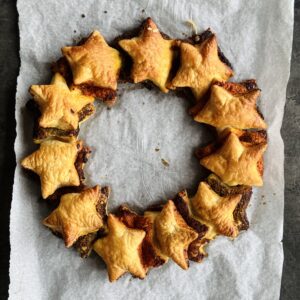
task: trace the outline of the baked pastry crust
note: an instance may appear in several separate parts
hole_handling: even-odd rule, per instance
[[[98,237],[105,233],[106,229],[107,215],[107,205],[108,201],[111,191],[110,187],[106,186],[103,187],[101,187],[100,191],[100,195],[98,203],[96,205],[96,209],[99,215],[101,216],[104,223],[104,226],[100,228],[101,229],[97,232],[93,232],[83,236],[79,237],[75,243],[74,244],[74,248],[79,252],[81,257],[84,258],[88,257],[92,251],[93,245],[97,238]]]
[[[263,144],[267,144],[267,130],[242,130],[231,128],[224,128],[226,129],[217,130],[217,140],[205,146],[200,147],[195,151],[195,155],[200,161],[204,157],[209,155],[213,153],[219,149],[224,143],[224,142],[230,133],[234,133],[239,139],[242,144],[246,146],[251,146]],[[263,173],[263,170],[260,170],[261,174]]]
[[[79,237],[86,235],[90,233],[96,232],[104,226],[104,219],[107,212],[99,213],[96,207],[100,205],[106,207],[106,203],[101,202],[106,199],[101,197],[100,186],[96,186],[85,190],[79,193],[73,193],[65,194],[61,197],[59,205],[48,217],[44,219],[43,224],[51,229],[52,231],[61,233],[65,242],[66,247],[70,247],[77,241]]]
[[[200,182],[196,195],[191,199],[191,203],[193,210],[194,214],[207,224],[213,227],[215,231],[219,234],[227,236],[234,238],[238,235],[239,231],[238,225],[234,218],[234,212],[238,204],[242,198],[242,194],[231,195],[229,196],[223,197],[214,192],[206,182]]]
[[[180,42],[180,60],[181,62],[180,67],[171,83],[170,88],[175,89],[178,87],[190,87],[193,93],[196,101],[198,103],[209,89],[211,84],[215,81],[227,81],[233,74],[233,70],[219,59],[218,48],[216,36],[213,34],[203,42],[200,44],[194,45],[184,42]]]
[[[73,81],[75,85],[85,84],[105,88],[109,88],[113,90],[117,90],[117,82],[121,66],[121,58],[119,51],[109,46],[104,39],[100,32],[94,31],[82,45],[67,47],[63,47],[62,50],[63,55],[67,58],[73,73]]]
[[[90,82],[82,84],[76,85],[73,82],[72,70],[66,58],[63,56],[51,65],[52,74],[53,73],[60,73],[66,80],[68,84],[69,85],[76,88],[80,89],[84,95],[89,96],[96,98],[96,99],[104,102],[108,107],[111,107],[116,103],[117,91],[110,88],[105,88],[92,85],[91,84]]]
[[[94,102],[94,98],[83,95],[79,89],[74,88],[70,90],[64,78],[58,73],[56,73],[53,78],[50,85],[32,85],[29,91],[38,105],[41,112],[41,115],[38,121],[39,126],[43,128],[54,128],[66,131],[77,130],[79,125],[80,117],[79,113],[85,106],[90,105]]]
[[[238,136],[232,131],[226,138],[222,147],[207,156],[203,157],[200,161],[201,165],[202,165],[213,172],[222,179],[223,182],[231,186],[236,185],[262,186],[263,182],[262,175],[258,164],[262,159],[263,154],[267,147],[266,143],[255,145],[248,145],[240,141]]]
[[[257,100],[260,94],[260,90],[256,89],[250,92],[234,94],[229,91],[224,87],[214,83],[211,88],[210,98],[203,108],[194,118],[195,121],[208,124],[218,128],[234,127],[240,129],[265,129],[268,127],[257,110],[256,105]]]
[[[195,230],[198,234],[197,239],[190,243],[187,253],[188,253],[188,258],[193,261],[200,263],[207,255],[205,248],[209,241],[215,237],[215,235],[212,235],[212,230],[205,224],[201,222],[193,216],[192,212],[190,208],[190,201],[186,190],[182,190],[184,191],[179,192],[173,200],[174,204],[175,204],[176,208],[187,224],[189,226]]]
[[[119,45],[132,57],[133,61],[131,76],[134,83],[136,83],[147,80],[151,81],[156,85],[164,92],[168,92],[167,83],[172,65],[173,55],[172,44],[173,46],[173,40],[167,40],[163,38],[156,25],[150,17],[145,22],[139,36],[129,39],[120,40]]]
[[[157,267],[163,264],[168,261],[168,257],[163,254],[157,245],[157,242],[155,237],[154,228],[154,221],[158,213],[145,212],[143,216],[137,214],[124,205],[119,207],[117,216],[126,226],[130,228],[141,229],[145,231],[146,235],[142,243],[142,257],[143,265],[147,272],[151,267]]]
[[[156,218],[154,222],[155,232],[159,247],[164,254],[173,259],[174,262],[184,269],[188,269],[189,265],[188,263],[187,250],[191,242],[193,242],[198,236],[197,232],[187,225],[182,217],[177,210],[173,201],[169,200],[165,205],[160,213]]]
[[[80,179],[78,173],[74,164],[76,160],[78,153],[83,146],[81,141],[70,143],[68,143],[56,140],[47,140],[40,144],[40,148],[22,160],[21,164],[24,168],[32,171],[39,175],[41,183],[41,187],[42,197],[45,199],[56,191],[58,188],[66,186],[78,186],[80,183]]]
[[[243,230],[247,230],[249,227],[249,222],[247,217],[246,210],[250,201],[252,194],[252,187],[240,185],[231,187],[222,182],[215,174],[210,174],[206,179],[206,181],[214,192],[223,197],[226,196],[230,196],[239,194],[243,195],[240,201],[236,207],[233,213],[234,219],[236,224],[239,231]]]
[[[116,280],[124,274],[124,273],[129,272],[134,276],[143,279],[146,275],[146,271],[142,263],[141,252],[141,246],[146,234],[144,230],[135,229],[129,228],[116,217],[112,214],[108,214],[108,235],[105,237],[96,241],[93,247],[96,252],[105,262],[107,267],[109,279],[112,282]]]
[[[40,148],[22,161],[22,166],[40,175],[42,196],[55,210],[42,222],[55,234],[64,239],[66,247],[75,247],[83,257],[87,257],[93,249],[102,257],[107,266],[110,281],[114,281],[128,271],[135,277],[144,278],[149,270],[166,263],[170,257],[183,269],[189,268],[189,259],[200,263],[206,255],[205,246],[218,235],[224,235],[233,239],[249,227],[246,211],[252,192],[252,185],[262,185],[263,165],[263,154],[267,146],[266,124],[256,105],[260,92],[254,79],[238,83],[226,82],[233,74],[231,65],[218,47],[215,35],[209,29],[200,35],[195,35],[185,40],[172,40],[159,31],[155,23],[149,17],[144,23],[140,35],[131,39],[119,39],[119,51],[109,46],[99,32],[95,31],[86,39],[81,40],[76,46],[61,48],[64,55],[53,66],[54,76],[51,85],[34,85],[29,89],[35,101],[31,100],[37,110],[34,142],[41,142]],[[83,183],[84,178],[83,167],[91,150],[76,139],[79,131],[79,124],[94,112],[94,97],[101,98],[109,107],[115,103],[118,77],[122,66],[121,80],[127,81],[132,61],[131,76],[133,82],[147,81],[143,85],[151,86],[150,80],[164,92],[179,87],[190,87],[197,104],[189,111],[196,121],[214,126],[216,130],[216,141],[196,151],[200,163],[214,173],[200,183],[196,194],[190,200],[186,190],[179,192],[173,200],[153,206],[140,215],[122,204],[116,215],[107,215],[106,207],[110,191],[108,187],[87,188]],[[191,98],[189,89],[178,89],[177,93]],[[177,47],[179,48],[181,65],[177,66]],[[121,60],[120,52],[124,53],[124,61]]]

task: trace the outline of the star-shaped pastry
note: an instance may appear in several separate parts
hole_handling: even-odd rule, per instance
[[[175,204],[176,208],[187,224],[189,226],[195,230],[198,234],[198,237],[192,242],[190,244],[187,252],[189,260],[191,260],[200,263],[207,255],[205,248],[209,241],[214,238],[210,226],[207,226],[199,220],[195,218],[195,217],[192,213],[190,202],[188,195],[186,190],[182,190],[184,191],[179,192],[173,200],[174,204]]]
[[[249,222],[247,217],[246,210],[250,201],[252,194],[252,187],[243,185],[233,186],[229,186],[222,182],[221,179],[214,174],[210,174],[206,179],[206,181],[212,190],[222,197],[225,197],[235,195],[242,195],[241,199],[238,204],[234,210],[233,214],[235,222],[239,231],[243,230],[247,230],[249,227]]]
[[[67,58],[73,73],[73,81],[75,85],[86,84],[104,88],[109,88],[115,90],[117,89],[117,82],[121,66],[121,57],[118,51],[108,45],[102,36],[98,31],[94,31],[82,45],[69,47],[63,47],[62,50],[63,55]]]
[[[95,186],[94,188],[90,188],[85,190],[80,193],[72,193],[66,194],[61,197],[59,205],[48,217],[44,219],[43,224],[55,232],[61,233],[65,242],[66,247],[71,247],[76,242],[79,237],[98,231],[104,224],[103,219],[105,215],[98,211],[97,207],[100,203],[101,199],[101,195],[99,186]]]
[[[104,233],[106,228],[106,226],[99,228],[101,229],[97,232],[93,232],[79,237],[73,245],[73,246],[79,253],[82,258],[87,258],[90,254],[92,251],[93,245],[97,238],[99,231],[101,232],[99,233]],[[100,194],[99,199],[96,205],[96,209],[98,213],[102,218],[105,224],[106,224],[107,216],[107,205],[111,190],[108,186],[104,186],[99,190]]]
[[[227,81],[233,74],[232,69],[220,60],[218,53],[218,48],[216,36],[213,33],[213,35],[200,44],[193,45],[183,42],[180,45],[181,65],[175,77],[172,81],[170,87],[174,89],[177,87],[190,87],[194,95],[197,102],[199,102],[204,95],[208,90],[213,81]]]
[[[108,270],[109,280],[112,282],[116,280],[125,273],[129,272],[134,276],[142,279],[146,276],[146,272],[142,263],[141,256],[141,245],[146,234],[144,230],[134,229],[126,227],[116,216],[109,214],[108,219],[108,235],[105,237],[97,240],[94,245],[94,249],[99,256],[105,261]]]
[[[78,141],[78,142],[69,143],[56,140],[48,140],[41,143],[39,149],[22,160],[21,165],[26,169],[31,170],[40,176],[42,197],[45,199],[56,191],[58,188],[66,186],[78,186],[80,183],[80,179],[74,164],[77,158],[78,153],[82,147],[82,142]]]
[[[211,94],[209,99],[203,108],[194,118],[197,122],[204,123],[220,128],[232,127],[240,129],[265,129],[267,126],[260,114],[257,112],[256,103],[260,93],[258,89],[242,94],[234,95],[225,89],[225,88],[218,85],[213,85],[211,89]]]
[[[234,218],[234,211],[241,200],[242,196],[241,194],[232,195],[223,197],[220,196],[212,190],[208,184],[204,182],[200,182],[196,195],[191,199],[191,202],[194,214],[206,223],[214,227],[215,231],[219,234],[235,238],[239,232],[238,225]]]
[[[172,40],[167,40],[163,38],[156,25],[151,18],[148,18],[143,25],[143,29],[139,37],[119,41],[119,45],[133,58],[133,64],[131,72],[131,76],[134,83],[137,83],[146,80],[150,80],[164,92],[168,92],[168,88],[166,87],[170,71],[172,66],[173,54],[172,48],[173,42]]]
[[[79,124],[80,118],[79,114],[82,109],[89,104],[93,103],[94,97],[84,96],[79,89],[72,89],[70,90],[64,78],[57,72],[54,76],[50,85],[32,85],[29,90],[34,99],[38,104],[41,114],[38,122],[40,127],[47,128],[57,128],[63,130],[76,130]]]
[[[154,225],[153,227],[155,217],[158,213],[146,212],[143,216],[137,214],[124,205],[120,205],[117,216],[121,222],[123,222],[127,227],[137,229],[143,229],[146,233],[145,237],[142,243],[142,259],[143,265],[146,271],[153,267],[157,267],[165,263],[168,259],[159,249],[156,244],[154,237]]]
[[[172,258],[174,262],[178,264],[182,269],[188,269],[188,262],[187,251],[190,244],[198,237],[198,233],[186,224],[184,220],[177,210],[173,202],[174,201],[169,200],[155,220],[155,232],[158,243],[161,250],[164,254]]]
[[[259,165],[263,155],[267,147],[266,143],[255,145],[245,145],[239,140],[238,136],[233,133],[230,133],[221,147],[216,151],[200,160],[201,165],[202,165],[213,172],[220,177],[223,182],[231,186],[236,185],[263,186],[262,175],[260,171]]]
[[[163,264],[168,262],[169,258],[169,257],[162,252],[158,244],[155,231],[155,220],[156,218],[159,214],[159,212],[151,211],[145,211],[144,214],[144,218],[146,218],[150,224],[150,228],[147,233],[146,238],[147,240],[147,234],[148,236],[148,241],[152,248],[148,247],[151,249],[145,249],[146,251],[145,255],[143,255],[147,257],[146,261],[152,258],[152,264],[148,264],[152,267],[157,267]],[[154,258],[153,260],[153,255],[151,252],[155,253],[154,254]]]

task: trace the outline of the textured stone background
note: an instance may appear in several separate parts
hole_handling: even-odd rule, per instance
[[[0,299],[6,299],[8,294],[8,287],[9,279],[8,275],[9,259],[9,216],[15,160],[13,146],[15,135],[14,105],[15,97],[16,79],[18,74],[19,62],[18,52],[19,46],[17,19],[17,13],[14,0],[0,0],[0,148],[0,243]],[[287,300],[300,299],[300,188],[299,184],[300,180],[300,0],[295,0],[295,20],[291,75],[287,92],[287,100],[282,131],[285,144],[285,215],[283,244],[285,257],[281,293],[281,299]]]

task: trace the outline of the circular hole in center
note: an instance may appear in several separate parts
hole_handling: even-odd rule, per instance
[[[176,193],[183,189],[195,191],[198,184],[205,174],[194,154],[195,149],[211,139],[211,134],[206,127],[196,122],[187,113],[190,103],[172,93],[164,94],[157,90],[140,89],[130,84],[121,85],[121,94],[116,105],[112,108],[108,109],[98,102],[95,115],[82,125],[80,135],[87,145],[91,146],[92,154],[85,168],[86,184],[90,186],[95,184],[108,185],[112,188],[112,194],[108,206],[110,211],[124,203],[135,209],[143,210],[148,206],[156,202],[174,197]]]

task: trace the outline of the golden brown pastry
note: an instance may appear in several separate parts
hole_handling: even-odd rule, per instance
[[[53,79],[50,85],[33,85],[30,89],[35,117],[34,141],[41,142],[40,148],[21,161],[22,166],[40,176],[42,197],[51,205],[57,208],[42,222],[56,234],[63,237],[66,247],[74,246],[86,258],[93,249],[105,261],[110,281],[114,281],[127,272],[143,280],[150,269],[166,263],[170,258],[183,269],[189,268],[189,260],[201,262],[206,255],[205,246],[219,234],[234,238],[249,227],[246,211],[252,192],[252,185],[263,185],[263,154],[267,146],[266,124],[256,106],[260,91],[253,79],[238,83],[226,82],[234,74],[231,65],[218,47],[215,34],[208,30],[185,41],[167,39],[149,17],[144,23],[140,35],[131,39],[120,40],[118,45],[132,57],[131,77],[134,83],[150,80],[164,92],[179,87],[188,87],[193,92],[196,102],[190,113],[196,121],[214,126],[217,134],[215,141],[196,151],[202,165],[214,173],[200,183],[196,194],[190,200],[186,190],[181,191],[174,199],[151,207],[140,216],[122,204],[116,214],[107,215],[106,208],[110,191],[108,187],[87,188],[82,185],[84,178],[83,167],[90,152],[89,147],[84,147],[81,141],[75,141],[79,131],[79,124],[94,112],[94,96],[111,106],[116,102],[117,84],[122,63],[119,51],[109,46],[99,32],[95,31],[76,46],[62,48],[63,56],[52,67]],[[179,47],[181,63],[174,78],[172,66],[174,55],[173,46]],[[126,78],[127,63],[125,59],[123,69]]]
[[[219,177],[212,173],[205,180],[214,192],[215,192],[221,196],[229,196],[233,195],[240,194],[244,195],[246,193],[251,192],[252,188],[249,186],[244,185],[230,186],[221,181]]]
[[[260,90],[258,89],[245,93],[234,95],[221,86],[214,84],[211,89],[210,98],[203,108],[194,118],[195,121],[208,124],[218,128],[234,127],[240,129],[266,129],[267,126],[263,119],[257,110],[256,105],[257,100],[260,94]]]
[[[74,164],[77,158],[78,153],[82,147],[82,141],[68,143],[56,140],[49,140],[40,144],[40,148],[22,160],[21,164],[24,168],[32,171],[39,175],[41,183],[41,188],[42,196],[45,200],[50,195],[54,193],[58,188],[66,186],[78,186],[80,183],[80,179]]]
[[[253,145],[263,144],[267,143],[267,131],[265,130],[241,130],[233,128],[229,128],[218,130],[218,127],[217,130],[219,140],[225,139],[230,133],[232,133],[236,135],[242,143],[248,146]]]
[[[155,239],[154,226],[154,220],[158,213],[147,212],[142,216],[137,214],[122,204],[119,208],[117,216],[127,227],[135,229],[141,229],[145,231],[146,235],[142,243],[142,259],[143,265],[147,272],[151,267],[157,267],[163,264],[168,261],[168,257],[163,254],[158,247]]]
[[[69,130],[76,130],[78,127],[80,119],[80,113],[88,104],[90,106],[94,101],[94,97],[84,96],[79,89],[74,88],[70,90],[64,78],[58,73],[56,73],[53,78],[50,85],[32,85],[29,90],[34,99],[37,103],[40,109],[41,115],[38,121],[39,126],[45,128],[54,128],[66,131]],[[91,107],[94,111],[94,106]]]
[[[154,222],[156,236],[160,250],[167,256],[168,256],[183,269],[188,269],[188,263],[187,250],[189,246],[198,236],[197,232],[187,225],[182,217],[177,210],[173,202],[174,201],[169,200],[160,213],[156,218]]]
[[[213,191],[208,184],[204,182],[200,182],[196,195],[191,199],[191,202],[194,214],[202,220],[206,224],[213,226],[214,230],[219,234],[227,236],[234,238],[238,235],[239,231],[238,226],[234,218],[234,211],[241,200],[243,194],[229,195],[231,196],[222,197]]]
[[[143,279],[146,275],[146,271],[142,263],[141,250],[142,252],[142,243],[146,234],[144,230],[135,229],[129,228],[116,217],[112,214],[109,214],[108,219],[108,234],[107,236],[96,241],[93,248],[99,256],[101,256],[106,264],[110,281],[113,282],[123,275],[124,273],[129,272],[134,276]]]
[[[98,31],[94,31],[82,45],[67,47],[63,47],[62,50],[63,55],[67,58],[73,73],[73,81],[75,85],[86,84],[97,87],[108,88],[113,90],[117,90],[117,82],[121,66],[121,58],[118,51],[108,45],[102,36]]]
[[[262,161],[262,157],[267,147],[266,143],[255,145],[248,145],[240,141],[238,136],[232,132],[227,137],[221,147],[207,156],[203,157],[200,161],[201,165],[202,165],[213,172],[220,177],[223,182],[231,186],[234,185],[239,185],[260,186],[264,184],[260,170],[259,162]]]
[[[79,193],[72,193],[66,194],[61,197],[59,205],[48,217],[44,219],[43,224],[48,227],[53,231],[62,234],[66,247],[71,247],[77,240],[80,237],[97,231],[104,226],[105,211],[97,209],[98,206],[106,206],[106,203],[102,203],[100,188],[99,186],[95,186],[95,187],[87,189]]]
[[[233,213],[235,223],[239,231],[243,230],[247,230],[249,227],[249,222],[247,216],[246,210],[250,201],[252,194],[252,187],[248,186],[241,185],[235,186],[229,186],[222,182],[221,179],[214,174],[210,174],[206,179],[206,181],[214,192],[223,197],[232,196],[238,194],[242,196],[240,201],[236,207]]]
[[[156,264],[151,265],[154,267],[156,267],[168,262],[169,258],[168,256],[163,253],[158,244],[157,235],[155,229],[155,220],[156,218],[159,214],[159,212],[151,211],[145,211],[143,216],[147,219],[151,226],[148,234],[149,236],[149,240],[151,243],[152,248],[155,255],[155,260]]]
[[[99,100],[104,102],[108,107],[112,107],[116,103],[117,91],[113,89],[95,86],[92,82],[88,82],[77,85],[73,83],[73,77],[71,68],[67,59],[63,56],[55,62],[52,63],[51,67],[52,73],[60,73],[66,80],[69,85],[76,88],[80,89],[84,95],[93,97]]]
[[[131,76],[134,83],[137,83],[146,80],[150,80],[164,92],[168,92],[168,88],[166,87],[170,71],[172,66],[173,54],[172,47],[173,41],[164,39],[158,29],[156,25],[149,17],[145,22],[141,33],[139,36],[131,39],[127,39],[119,41],[119,45],[132,57],[133,61]]]
[[[228,82],[222,81],[223,82],[217,81],[213,83],[213,84],[224,88],[233,95],[241,95],[252,91],[259,90],[255,79],[249,79],[238,83],[234,82],[232,82],[226,81]],[[195,116],[201,111],[204,106],[206,101],[196,103],[193,107],[192,106],[189,110],[189,114],[194,117]],[[228,59],[223,57],[223,60],[226,61]],[[229,62],[226,63],[230,64]]]
[[[224,142],[229,135],[231,133],[235,134],[239,139],[242,144],[246,146],[252,146],[262,144],[267,144],[267,134],[266,130],[241,130],[233,128],[217,129],[216,130],[218,135],[217,140],[204,146],[199,147],[195,152],[196,157],[200,160],[200,159],[211,154],[221,147]],[[260,171],[263,172],[263,170]]]
[[[200,263],[207,255],[205,248],[209,241],[215,237],[215,233],[211,230],[211,226],[208,226],[203,223],[193,215],[190,206],[190,201],[186,190],[182,190],[184,191],[179,192],[173,200],[174,204],[175,204],[176,208],[187,224],[189,226],[195,230],[198,234],[198,236],[189,246],[187,252],[189,260],[191,260]]]
[[[232,69],[220,60],[218,53],[218,48],[216,36],[213,34],[203,42],[200,44],[193,45],[183,42],[180,45],[180,67],[175,77],[172,81],[170,87],[175,90],[178,87],[190,87],[198,103],[204,95],[209,89],[213,81],[227,81],[233,74]]]
[[[96,209],[99,215],[102,216],[102,219],[105,225],[97,232],[88,233],[88,234],[79,237],[75,243],[74,244],[74,248],[79,252],[81,257],[84,258],[88,257],[92,251],[93,245],[97,238],[97,236],[104,234],[106,230],[107,212],[107,207],[108,199],[110,195],[111,191],[110,187],[106,186],[102,187],[99,192],[100,194],[98,202],[96,205]]]

